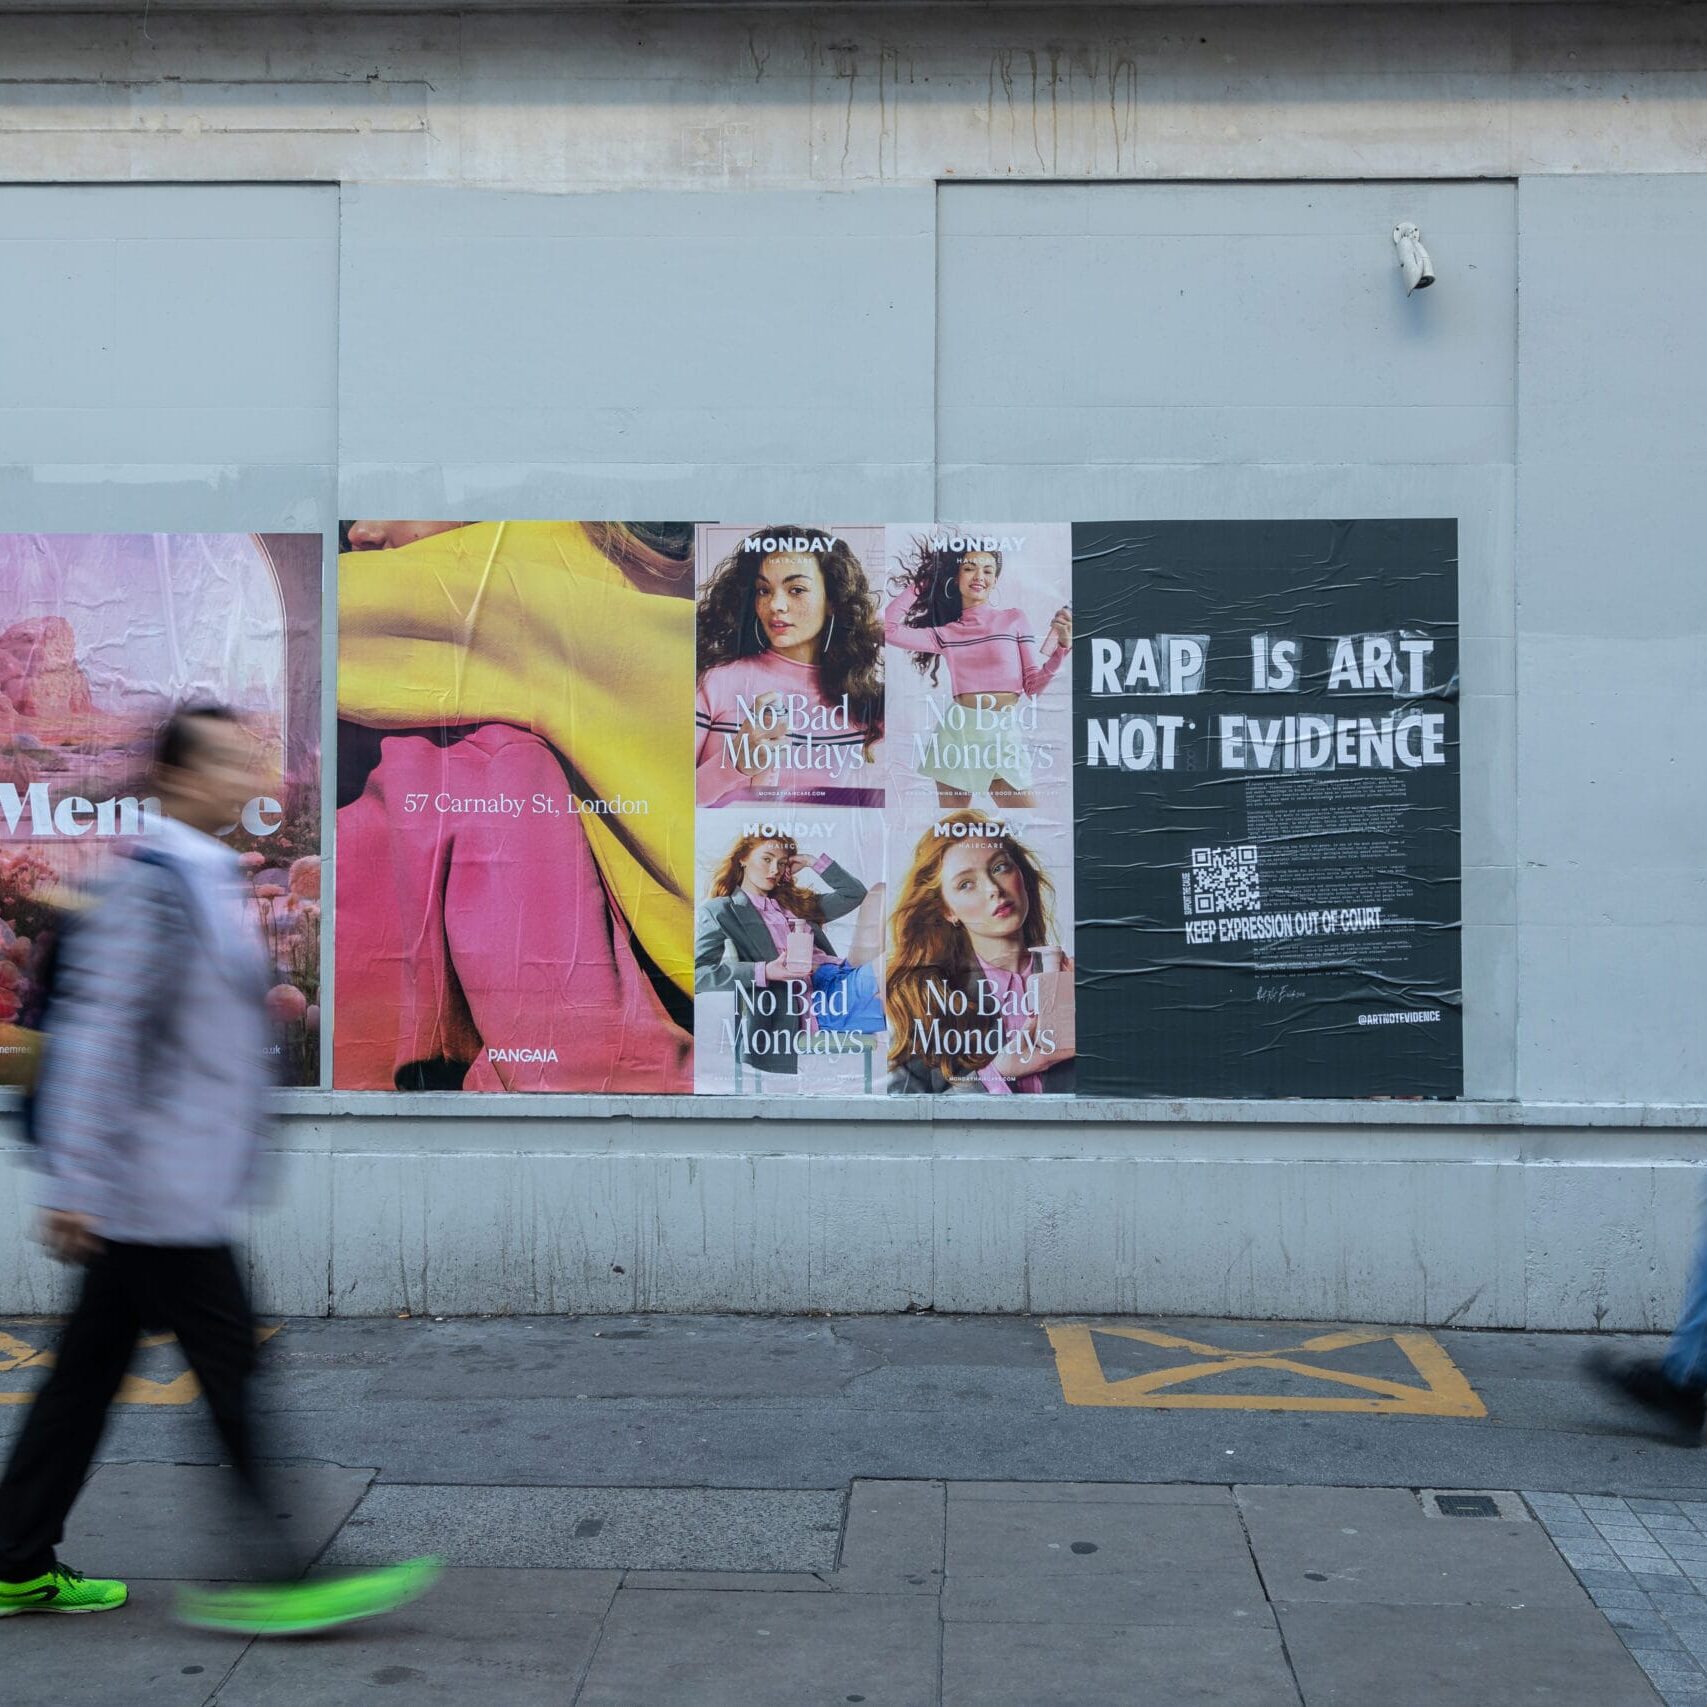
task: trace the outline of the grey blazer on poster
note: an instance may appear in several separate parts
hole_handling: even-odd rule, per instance
[[[776,1012],[764,1013],[755,997],[755,968],[777,958],[777,950],[765,922],[748,896],[739,890],[733,895],[709,899],[701,904],[696,915],[695,954],[695,994],[723,991],[736,991],[738,1014],[747,1021],[748,1047],[741,1052],[745,1063],[769,1072],[796,1072],[798,1060],[793,1049],[764,1047],[778,1034],[799,1032],[803,1017],[787,1011],[781,999],[774,1000]],[[827,922],[856,910],[867,894],[867,886],[832,860],[818,875],[829,891],[820,897]],[[821,952],[832,956],[837,952],[822,928],[814,927],[814,944]]]

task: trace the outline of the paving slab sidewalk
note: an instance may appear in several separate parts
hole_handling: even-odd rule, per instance
[[[94,1620],[15,1619],[0,1635],[0,1696],[16,1707],[284,1707],[501,1702],[510,1707],[834,1707],[1070,1707],[1113,1699],[1247,1707],[1466,1707],[1495,1700],[1605,1707],[1657,1707],[1662,1696],[1540,1523],[1507,1494],[1499,1504],[1520,1517],[1438,1518],[1411,1489],[860,1481],[845,1493],[845,1526],[828,1553],[811,1502],[778,1526],[774,1491],[755,1490],[753,1513],[728,1525],[723,1558],[714,1518],[740,1518],[739,1491],[721,1490],[717,1509],[645,1501],[646,1490],[539,1490],[547,1518],[535,1555],[506,1568],[488,1562],[501,1539],[477,1523],[439,1525],[451,1571],[431,1598],[388,1620],[318,1642],[243,1643],[176,1629],[159,1577],[181,1569],[184,1546],[169,1524],[141,1526],[130,1539],[141,1590],[132,1609]],[[373,1488],[348,1520],[352,1472],[299,1467],[294,1494],[367,1558],[417,1534],[422,1506]],[[127,1466],[124,1503],[166,1512],[209,1467]],[[577,1536],[601,1497],[613,1512],[642,1515]],[[1698,1631],[1678,1609],[1667,1637],[1686,1659]],[[759,1536],[777,1570],[743,1570]],[[1645,1515],[1674,1521],[1675,1550],[1696,1551],[1673,1511]],[[91,1527],[72,1541],[94,1544],[110,1519],[96,1506]],[[455,1490],[437,1489],[431,1510],[449,1511]],[[105,1562],[79,1545],[73,1555],[94,1570]]]

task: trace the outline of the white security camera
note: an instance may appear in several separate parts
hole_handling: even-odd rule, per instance
[[[1429,256],[1421,241],[1420,228],[1414,223],[1402,223],[1393,228],[1393,240],[1398,250],[1399,264],[1403,274],[1407,296],[1419,288],[1425,288],[1435,283],[1435,273]]]

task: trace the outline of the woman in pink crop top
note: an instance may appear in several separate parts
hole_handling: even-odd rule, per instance
[[[823,528],[784,523],[749,533],[719,565],[699,593],[696,800],[702,806],[772,800],[847,805],[881,804],[884,796],[874,768],[874,751],[883,734],[882,629],[864,568],[847,543]]]
[[[895,592],[883,615],[887,643],[911,652],[913,664],[935,688],[945,658],[953,700],[967,710],[1011,708],[1022,696],[1039,697],[1058,672],[1071,647],[1071,608],[1063,604],[1053,616],[1040,656],[1025,614],[1015,607],[998,607],[991,602],[1004,565],[998,550],[944,549],[920,539],[902,573],[890,582]],[[1030,764],[1020,744],[1014,742],[1012,754],[1000,767],[947,762],[926,756],[919,768],[936,782],[940,806],[948,810],[968,806],[975,794],[988,794],[996,806],[1025,808],[1034,805]]]

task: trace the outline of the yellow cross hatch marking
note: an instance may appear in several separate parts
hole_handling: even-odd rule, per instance
[[[1487,1409],[1437,1340],[1421,1331],[1368,1328],[1335,1329],[1271,1351],[1221,1347],[1149,1328],[1098,1323],[1046,1324],[1065,1401],[1080,1406],[1336,1412],[1357,1414],[1484,1418]],[[1247,1394],[1180,1391],[1193,1382],[1240,1371],[1264,1371],[1352,1389],[1360,1396],[1285,1391]],[[1105,1373],[1095,1344],[1098,1335],[1191,1354],[1193,1361],[1112,1380]],[[1421,1377],[1421,1385],[1379,1378],[1304,1359],[1390,1341]]]
[[[158,1380],[132,1373],[126,1375],[113,1402],[132,1405],[181,1406],[191,1404],[201,1392],[195,1373],[187,1369],[168,1379]],[[50,1368],[56,1359],[52,1349],[37,1349],[0,1329],[0,1373],[29,1368]],[[137,1343],[139,1349],[155,1349],[174,1343],[174,1335],[162,1333],[142,1336]],[[0,1391],[0,1405],[29,1404],[35,1396],[33,1391]],[[257,1345],[279,1333],[282,1324],[260,1327],[256,1334]]]

